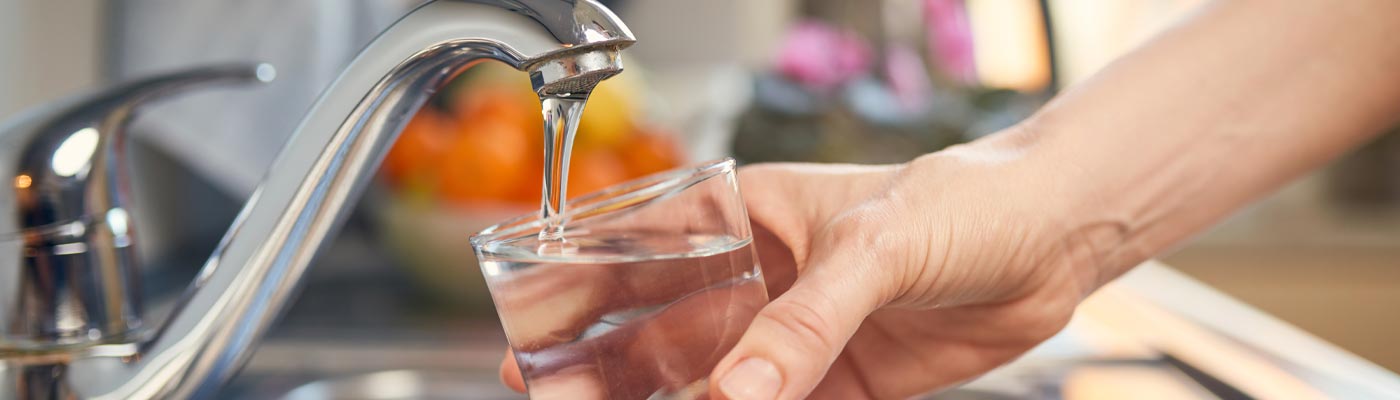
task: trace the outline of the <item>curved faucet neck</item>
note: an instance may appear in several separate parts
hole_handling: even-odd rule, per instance
[[[89,358],[73,362],[67,380],[83,398],[206,397],[242,366],[256,342],[290,300],[309,264],[340,224],[408,120],[429,97],[463,69],[480,60],[495,59],[531,73],[537,91],[542,93],[576,87],[587,80],[608,76],[622,70],[618,52],[635,40],[616,15],[592,0],[473,0],[432,2],[415,9],[376,38],[322,94],[203,269],[195,289],[137,359]]]

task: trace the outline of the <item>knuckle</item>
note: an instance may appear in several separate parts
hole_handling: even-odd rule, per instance
[[[908,215],[904,215],[891,205],[873,204],[850,214],[832,227],[835,240],[831,245],[840,247],[835,251],[858,253],[859,260],[852,264],[843,266],[851,277],[866,280],[872,290],[877,289],[877,293],[886,293],[902,284],[902,277],[920,264],[916,256],[924,245],[911,238],[922,234],[909,231],[909,224],[899,222],[901,218],[913,218]],[[889,300],[883,298],[879,304]]]
[[[1061,332],[1067,326],[1070,321],[1071,314],[1066,314],[1062,316],[1058,315],[1044,318],[1037,323],[1029,324],[1023,332],[1032,342],[1037,343],[1047,340]]]
[[[743,166],[738,168],[736,173],[740,180],[767,179],[776,177],[782,175],[787,168],[784,164],[764,163]]]
[[[1027,340],[1038,343],[1048,339],[1062,331],[1071,321],[1078,303],[1073,296],[1054,296],[1048,298],[1040,299],[1032,312],[1037,318],[1021,323],[1019,329]]]
[[[901,175],[907,178],[915,178],[935,173],[940,174],[957,174],[965,171],[972,165],[968,160],[974,157],[969,156],[970,148],[967,144],[958,144],[937,152],[926,154],[908,162]]]
[[[889,255],[903,248],[902,240],[893,227],[898,226],[891,223],[894,218],[889,209],[882,204],[872,204],[856,210],[834,226],[834,230],[840,242],[848,249],[868,251],[875,255]]]

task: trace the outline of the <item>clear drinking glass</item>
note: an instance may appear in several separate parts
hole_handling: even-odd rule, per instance
[[[489,289],[531,396],[536,399],[690,399],[707,397],[707,378],[716,363],[730,350],[768,299],[755,252],[747,213],[738,188],[733,159],[724,159],[694,167],[655,174],[573,200],[564,214],[564,241],[542,240],[539,234],[545,223],[538,214],[522,216],[484,230],[471,238]]]

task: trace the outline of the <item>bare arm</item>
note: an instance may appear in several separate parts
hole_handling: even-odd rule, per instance
[[[799,274],[792,286],[766,306],[712,376],[716,391],[730,398],[900,398],[965,380],[1012,359],[1060,330],[1082,297],[1142,261],[1161,252],[1245,204],[1373,137],[1400,117],[1400,0],[1219,0],[1060,96],[1025,123],[986,139],[925,156],[887,172],[860,170],[842,171],[798,165],[758,167],[746,170],[744,188],[755,224],[792,252],[792,259],[761,257],[766,272],[792,264]]]
[[[1012,359],[1061,330],[1083,297],[1128,269],[1207,226],[1233,210],[1374,136],[1400,116],[1400,0],[1220,0],[1062,95],[1029,120],[1000,134],[892,167],[815,166],[799,164],[751,166],[741,172],[741,184],[757,234],[755,244],[774,301],[764,307],[732,350],[713,369],[710,388],[719,397],[736,399],[903,398],[970,379]]]
[[[1197,15],[1060,96],[1023,126],[1023,137],[998,139],[1027,145],[1026,165],[1065,186],[1069,222],[1085,235],[1103,269],[1099,275],[1098,285],[1220,219],[1224,215],[1375,136],[1400,116],[1400,1],[1308,1],[1225,0],[1204,7]]]

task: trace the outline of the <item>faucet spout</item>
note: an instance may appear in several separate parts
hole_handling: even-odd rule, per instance
[[[530,74],[536,91],[545,95],[585,89],[623,69],[617,52],[636,41],[629,30],[611,11],[592,0],[440,0],[420,6],[378,36],[321,95],[200,273],[194,289],[162,329],[132,357],[89,357],[72,361],[66,378],[74,393],[83,398],[207,398],[241,366],[261,336],[293,296],[307,266],[337,229],[407,121],[428,98],[459,72],[480,60],[498,60]]]

